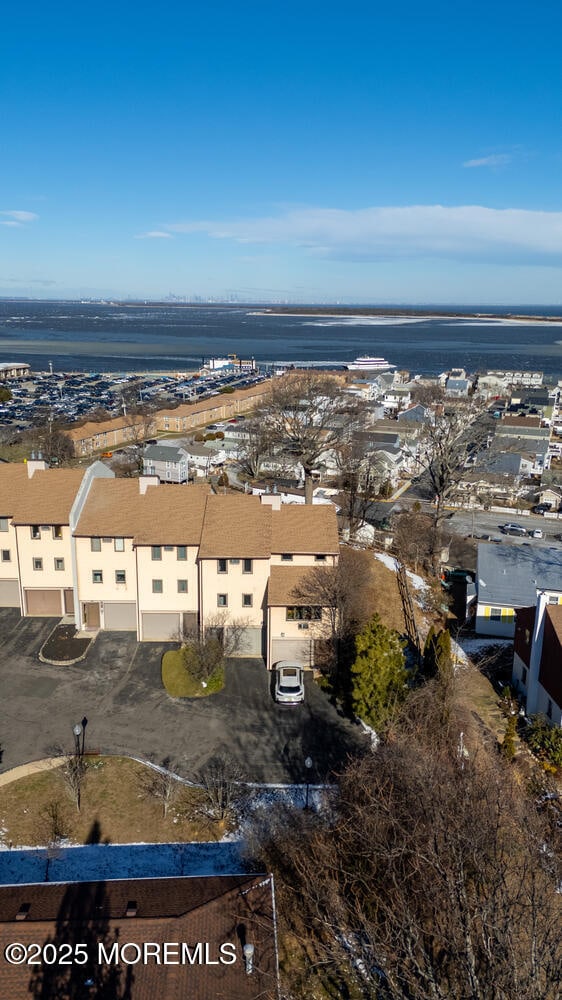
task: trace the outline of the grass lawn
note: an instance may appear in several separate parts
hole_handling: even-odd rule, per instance
[[[51,838],[51,827],[45,813],[49,803],[59,803],[64,831],[71,842],[80,844],[98,842],[124,843],[139,842],[176,842],[219,839],[225,832],[224,824],[194,818],[194,812],[204,793],[178,783],[176,796],[164,818],[162,803],[143,792],[143,777],[151,773],[148,767],[126,758],[94,757],[88,758],[88,767],[82,790],[81,813],[77,812],[58,769],[20,779],[3,787],[0,811],[0,841],[15,847],[45,845]]]
[[[224,685],[224,665],[220,665],[209,678],[205,685],[191,675],[185,667],[183,654],[181,650],[172,650],[165,653],[162,660],[162,682],[168,694],[173,697],[204,697],[220,691]]]

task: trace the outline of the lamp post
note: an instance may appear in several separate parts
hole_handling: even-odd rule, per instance
[[[313,759],[308,755],[305,759],[304,763],[307,770],[306,773],[306,790],[305,809],[309,809],[309,798],[310,776],[310,772],[313,766]]]
[[[77,724],[73,726],[73,732],[75,740],[75,753],[76,757],[80,757],[81,753],[80,742],[80,738],[83,732],[83,728],[81,724]]]

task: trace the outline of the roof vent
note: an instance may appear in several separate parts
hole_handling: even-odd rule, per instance
[[[31,904],[29,903],[22,903],[15,917],[16,921],[22,921],[27,919],[30,910]]]
[[[133,900],[128,900],[127,904],[125,916],[129,918],[136,917],[138,908],[137,901]]]

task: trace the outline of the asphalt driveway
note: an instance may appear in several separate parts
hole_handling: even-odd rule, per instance
[[[195,778],[217,752],[226,752],[240,764],[248,780],[262,782],[302,781],[305,777],[304,758],[313,758],[310,781],[323,780],[343,763],[347,755],[363,743],[358,728],[340,717],[310,676],[306,679],[306,703],[289,707],[277,706],[272,699],[269,674],[260,660],[232,660],[227,664],[225,689],[207,699],[173,700],[165,693],[160,680],[160,660],[169,643],[138,643],[133,633],[101,631],[82,662],[63,668],[42,663],[36,654],[58,620],[38,618],[22,618],[12,609],[0,609],[0,740],[4,748],[0,771],[49,755],[55,746],[72,747],[72,726],[87,717],[86,744],[90,749],[135,755],[160,763],[168,757],[185,776]]]

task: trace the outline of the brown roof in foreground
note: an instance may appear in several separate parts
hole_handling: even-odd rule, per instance
[[[332,504],[301,505],[282,505],[281,511],[273,511],[271,551],[278,554],[285,552],[301,553],[338,554],[339,548],[336,513],[335,508]]]
[[[243,495],[216,495],[208,497],[206,507],[199,554],[201,558],[231,557],[260,558],[269,558],[271,550],[271,508],[261,504],[258,497]]]
[[[138,545],[163,544],[198,545],[200,539],[206,500],[210,489],[209,485],[148,485],[145,495],[140,493],[139,479],[110,479],[100,478],[93,481],[75,532],[76,536],[95,537],[130,537]]]
[[[273,1000],[277,995],[277,982],[272,877],[245,876],[182,877],[120,880],[89,883],[52,883],[0,887],[0,952],[12,941],[38,945],[85,942],[92,962],[83,979],[94,976],[96,997],[105,987],[115,999],[127,996],[128,1000],[236,1000]],[[70,986],[79,987],[80,966],[44,966],[10,965],[4,960],[0,969],[1,996],[15,1000],[27,1000],[33,994],[47,1000],[58,1000]],[[97,962],[100,942],[108,953],[114,943],[141,946],[146,942],[188,944],[194,963],[179,960],[181,952],[176,948],[169,963],[156,964],[154,960],[109,965]],[[242,950],[245,941],[255,946],[253,973],[247,975]],[[220,963],[220,945],[233,943],[235,959],[231,964]],[[16,915],[22,904],[30,906],[27,919],[15,921]],[[126,916],[128,904],[135,903],[136,915]],[[134,958],[131,947],[125,953]]]
[[[267,599],[268,606],[277,607],[311,605],[311,597],[295,597],[295,591],[306,585],[307,579],[313,578],[316,567],[272,566],[270,570]]]
[[[13,524],[68,524],[70,512],[84,475],[85,469],[51,469],[36,471],[29,480],[25,465],[26,485],[20,489],[14,508]]]
[[[8,463],[4,464],[0,464],[0,516],[5,516],[12,517],[16,510],[21,499],[23,498],[28,487],[29,479],[26,465],[18,463]]]

